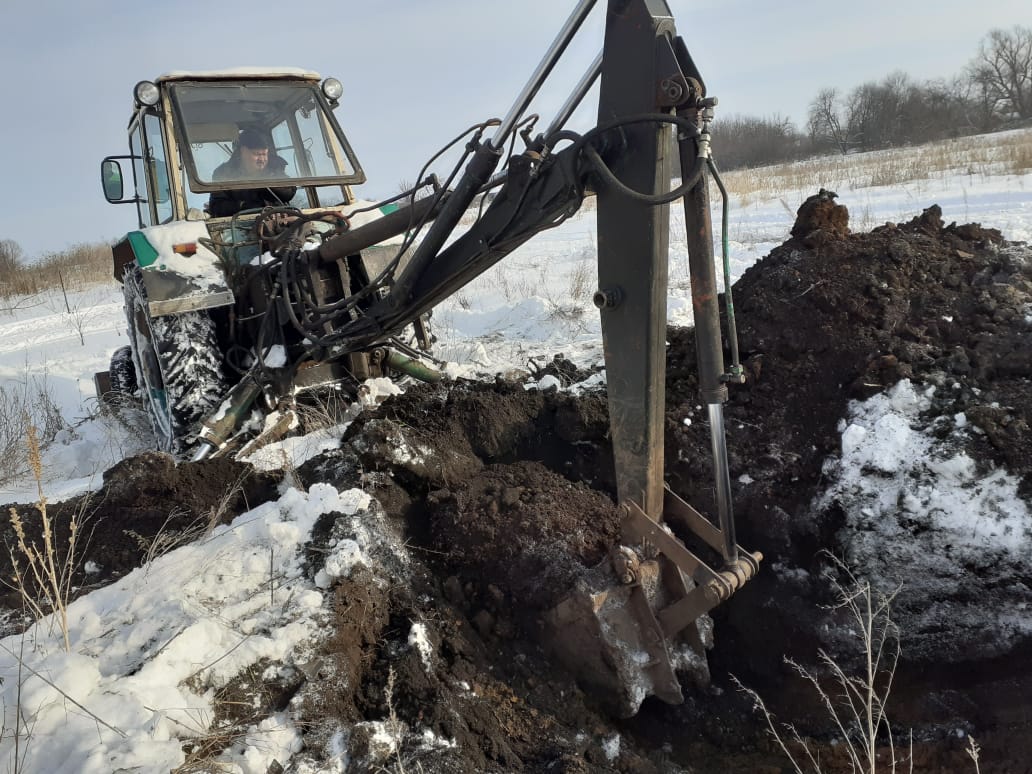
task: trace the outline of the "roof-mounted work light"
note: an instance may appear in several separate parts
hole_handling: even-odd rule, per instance
[[[138,104],[146,106],[154,106],[159,100],[159,89],[153,82],[147,81],[140,81],[134,88],[134,98]]]
[[[342,95],[343,91],[342,83],[337,78],[327,78],[322,81],[321,87],[323,94],[329,101],[334,102],[338,101]]]

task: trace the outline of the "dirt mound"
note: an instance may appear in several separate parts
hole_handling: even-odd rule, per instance
[[[847,208],[834,202],[837,194],[822,188],[818,193],[806,199],[797,212],[797,217],[790,234],[799,240],[807,247],[813,248],[832,240],[843,238],[849,234]]]
[[[733,392],[726,411],[740,542],[769,556],[762,575],[714,614],[717,644],[710,659],[718,694],[693,693],[681,708],[648,701],[637,719],[616,725],[561,674],[551,678],[561,695],[541,693],[527,677],[550,671],[523,612],[542,602],[540,581],[548,570],[547,549],[581,555],[580,522],[566,523],[573,511],[597,506],[575,486],[583,481],[612,497],[614,491],[604,404],[599,395],[578,399],[502,383],[411,391],[353,425],[348,440],[357,457],[335,471],[360,470],[414,545],[425,547],[431,581],[419,609],[448,609],[441,619],[459,621],[465,636],[485,648],[493,678],[501,677],[516,699],[496,701],[493,711],[513,728],[522,728],[528,711],[545,728],[575,739],[580,728],[602,729],[587,747],[564,746],[544,732],[538,747],[512,746],[498,759],[495,740],[479,738],[483,760],[467,761],[471,769],[547,770],[540,761],[573,761],[592,770],[658,770],[749,771],[777,761],[760,724],[728,683],[729,671],[761,689],[779,712],[819,738],[835,734],[817,699],[789,685],[783,653],[812,664],[820,647],[847,658],[822,631],[842,625],[820,609],[829,600],[819,550],[845,551],[850,539],[839,508],[814,508],[829,458],[838,454],[849,402],[881,393],[904,378],[941,387],[928,412],[951,417],[963,411],[982,432],[966,437],[967,452],[984,466],[999,465],[1022,477],[1022,493],[1029,494],[1028,423],[1030,270],[1027,250],[1004,243],[997,232],[977,226],[944,225],[937,206],[905,225],[888,224],[868,234],[851,234],[832,195],[817,196],[800,212],[799,234],[747,272],[734,289],[748,383]],[[1031,644],[1027,636],[1008,639],[1006,678],[1000,650],[990,651],[957,622],[939,617],[904,635],[905,647],[925,636],[921,627],[941,627],[936,643],[955,638],[948,653],[966,652],[965,670],[932,669],[919,656],[901,665],[894,698],[900,724],[917,729],[916,770],[954,770],[968,766],[956,728],[987,738],[983,759],[1000,771],[1021,770],[1007,755],[1023,755],[1017,717],[1032,671],[1016,665]],[[693,332],[669,331],[666,471],[674,489],[707,512],[714,512],[705,412],[698,405]],[[994,611],[1030,603],[1020,588],[1009,597],[983,596]],[[621,733],[621,759],[608,759],[596,746]],[[832,744],[824,750],[825,770],[849,769]],[[334,466],[324,459],[306,472],[315,479],[334,475]],[[920,584],[902,614],[928,601]],[[566,503],[571,513],[552,522],[553,505]],[[451,701],[453,711],[465,718],[462,702]]]
[[[582,484],[566,480],[535,461],[489,466],[460,491],[436,490],[427,498],[433,514],[432,530],[437,548],[467,577],[507,589],[528,613],[547,610],[559,601],[557,597],[574,586],[578,567],[589,568],[601,562],[619,538],[620,519],[612,499]]]

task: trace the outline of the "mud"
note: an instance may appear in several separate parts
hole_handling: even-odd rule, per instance
[[[686,699],[679,707],[648,699],[635,719],[615,720],[548,657],[539,617],[579,573],[603,559],[619,528],[605,396],[529,391],[514,383],[461,383],[408,390],[351,424],[340,447],[295,471],[301,481],[363,487],[375,495],[409,559],[392,561],[397,582],[385,585],[361,569],[332,588],[334,628],[314,662],[285,669],[278,685],[263,687],[245,674],[236,689],[273,710],[291,701],[313,762],[329,756],[337,732],[346,726],[352,771],[380,771],[396,765],[431,772],[791,772],[732,675],[761,692],[773,710],[816,740],[824,772],[851,771],[830,719],[818,700],[781,659],[785,655],[812,666],[821,647],[850,663],[828,632],[843,623],[821,606],[831,601],[822,549],[843,554],[850,539],[835,505],[814,508],[828,458],[838,454],[848,402],[882,392],[902,379],[939,386],[930,413],[952,417],[962,411],[979,431],[966,437],[967,451],[986,471],[995,465],[1021,477],[1021,495],[1032,498],[1029,415],[1032,410],[1032,259],[1027,248],[1008,244],[991,228],[943,223],[937,206],[906,224],[889,224],[864,234],[849,233],[848,214],[829,191],[805,201],[790,240],[745,273],[734,289],[746,384],[733,388],[726,409],[729,456],[741,544],[766,556],[760,575],[713,614],[716,645],[709,655],[711,686],[685,685]],[[1032,771],[1027,727],[1032,708],[1032,638],[1020,635],[992,644],[958,621],[915,617],[928,600],[919,585],[900,601],[902,655],[889,708],[897,741],[913,731],[914,772],[973,771],[962,735],[974,735],[982,746],[981,771]],[[230,463],[173,467],[167,458],[147,455],[110,470],[90,521],[99,582],[133,567],[145,553],[129,532],[152,536],[169,529],[169,502],[182,504],[171,529],[183,531],[221,506],[220,520],[275,494],[272,480]],[[704,512],[714,511],[705,410],[698,405],[693,332],[673,328],[668,334],[666,475],[673,490]],[[947,607],[981,599],[991,620],[1004,614],[996,588],[1008,586],[1006,604],[1027,610],[1032,580],[1028,567],[972,568],[984,585],[936,601]],[[320,552],[357,527],[326,516],[310,546],[314,574]],[[414,622],[425,622],[435,657],[429,665],[408,641]],[[559,357],[532,369],[567,382],[585,376]],[[381,725],[410,731],[399,751],[377,749]],[[223,505],[222,493],[239,480],[241,489]]]

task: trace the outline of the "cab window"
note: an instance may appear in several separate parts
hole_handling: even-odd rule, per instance
[[[329,111],[314,82],[277,82],[263,83],[219,83],[177,82],[170,87],[170,94],[186,142],[182,144],[183,159],[190,172],[192,189],[195,184],[200,191],[215,190],[218,183],[230,182],[224,178],[215,179],[215,170],[229,162],[237,151],[237,140],[243,130],[253,130],[272,139],[273,151],[285,163],[278,175],[296,181],[298,185],[350,184],[364,182],[364,176],[345,137],[329,115]],[[232,187],[244,187],[248,183],[269,185],[266,178],[249,180],[234,178]]]
[[[144,119],[144,131],[146,142],[147,156],[146,156],[149,186],[154,193],[153,202],[156,223],[164,223],[172,220],[174,214],[170,189],[167,159],[161,132],[161,122],[155,114],[147,114]]]
[[[133,164],[134,189],[137,200],[138,219],[141,228],[153,225],[155,222],[151,212],[150,200],[147,192],[146,149],[142,125],[138,121],[130,132],[130,148]]]

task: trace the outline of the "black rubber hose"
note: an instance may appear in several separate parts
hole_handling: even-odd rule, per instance
[[[681,198],[693,188],[703,173],[706,163],[705,159],[697,156],[693,165],[678,187],[665,194],[645,194],[628,187],[615,176],[592,143],[597,136],[624,126],[645,123],[672,124],[685,131],[688,137],[698,138],[700,132],[695,123],[684,117],[661,113],[647,113],[622,117],[603,123],[586,133],[574,143],[574,147],[582,147],[585,155],[605,182],[627,197],[647,204],[658,205],[667,204]]]

